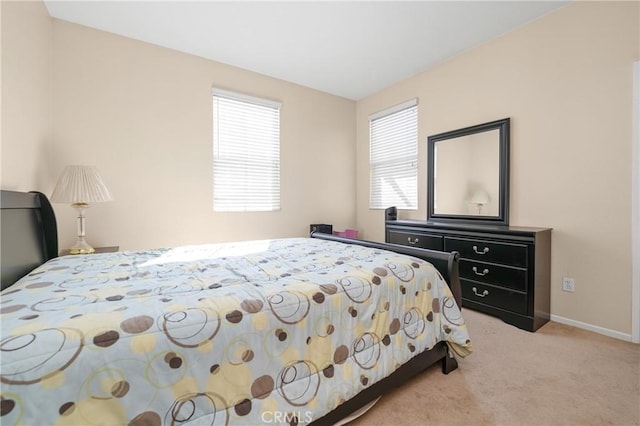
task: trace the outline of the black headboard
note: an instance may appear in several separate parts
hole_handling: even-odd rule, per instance
[[[35,268],[48,260],[57,256],[58,247],[56,218],[52,206],[44,194],[37,192],[26,193],[13,191],[1,190],[0,207],[1,244],[0,251],[0,259],[1,289],[8,287]]]

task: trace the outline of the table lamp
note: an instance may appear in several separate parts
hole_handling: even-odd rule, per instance
[[[483,190],[477,190],[473,195],[470,201],[471,204],[475,204],[478,210],[478,215],[482,214],[482,208],[484,205],[489,203],[489,195]]]
[[[51,202],[62,203],[68,203],[77,210],[78,214],[77,219],[77,243],[69,249],[71,254],[85,254],[92,253],[96,250],[85,241],[85,210],[90,207],[90,203],[109,201],[113,199],[105,185],[96,167],[90,166],[70,165],[65,168],[56,185],[51,197]]]

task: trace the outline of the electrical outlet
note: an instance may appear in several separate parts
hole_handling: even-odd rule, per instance
[[[562,286],[562,290],[565,291],[570,292],[574,292],[575,290],[575,282],[573,278],[563,277]]]

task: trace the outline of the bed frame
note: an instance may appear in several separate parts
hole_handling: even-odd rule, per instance
[[[48,260],[57,256],[58,248],[56,219],[51,205],[44,194],[37,192],[28,193],[2,190],[0,202],[1,245],[0,258],[1,284],[3,289],[12,285],[20,278]],[[436,363],[441,361],[443,374],[447,374],[457,368],[457,362],[445,342],[439,342],[435,347],[416,356],[389,376],[369,387],[324,416],[314,421],[313,425],[333,425],[370,403],[380,396]],[[461,289],[458,273],[458,252],[449,253],[390,244],[350,239],[314,232],[310,237],[388,250],[417,257],[430,262],[434,265],[449,284],[456,301],[461,307]]]

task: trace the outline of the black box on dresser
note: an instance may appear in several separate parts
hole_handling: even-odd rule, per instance
[[[528,331],[534,331],[550,320],[550,281],[551,229],[543,228],[466,224],[433,223],[425,221],[409,220],[385,220],[385,241],[390,243],[450,252],[455,251],[460,253],[459,271],[462,288],[462,306],[500,317],[503,321]]]

